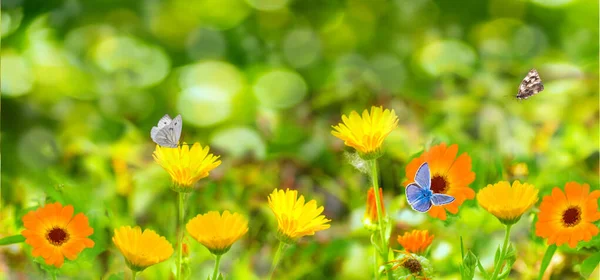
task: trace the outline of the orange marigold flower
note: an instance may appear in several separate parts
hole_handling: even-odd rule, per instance
[[[430,235],[427,230],[414,230],[411,232],[405,232],[403,236],[398,235],[397,240],[399,244],[403,246],[403,247],[407,252],[412,253],[421,254],[426,251],[426,250],[433,241],[434,235]]]
[[[419,157],[412,160],[406,167],[406,174],[407,180],[402,184],[405,186],[412,182],[419,167],[425,162],[429,164],[431,175],[431,191],[434,193],[448,194],[454,197],[455,201],[449,204],[441,206],[432,206],[428,212],[430,216],[446,221],[446,210],[454,214],[458,213],[458,208],[464,201],[475,197],[475,192],[469,186],[475,179],[475,174],[471,169],[471,158],[466,152],[457,157],[458,150],[458,146],[454,144],[447,147],[445,143],[433,146],[430,150],[425,152]]]
[[[373,230],[377,228],[378,219],[376,201],[373,188],[369,188],[367,196],[366,209],[363,220],[363,223],[367,229]],[[383,204],[383,198],[382,189],[379,187],[380,201],[382,203],[381,208],[382,216],[385,216],[385,208]]]
[[[42,256],[47,264],[60,268],[64,262],[64,256],[70,260],[75,260],[80,252],[85,248],[92,248],[95,243],[87,237],[93,234],[94,230],[89,225],[87,217],[82,213],[73,216],[74,210],[73,206],[69,205],[64,207],[58,202],[48,204],[33,211],[28,212],[22,219],[25,229],[20,233],[26,238],[25,242],[33,247],[32,255],[35,257]]]
[[[570,182],[565,184],[565,193],[557,187],[553,189],[551,194],[544,197],[541,204],[536,225],[536,235],[547,239],[548,245],[553,244],[561,245],[567,242],[571,248],[575,248],[578,242],[583,240],[588,242],[594,236],[599,233],[599,228],[592,223],[600,219],[600,211],[598,211],[598,200],[600,197],[600,190],[595,190],[590,193],[588,184],[581,184],[574,182]]]

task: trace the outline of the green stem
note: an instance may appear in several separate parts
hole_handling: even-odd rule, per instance
[[[270,275],[270,279],[273,279],[274,273],[280,261],[281,257],[282,254],[285,249],[286,245],[287,244],[282,241],[280,241],[278,248],[272,262],[271,270]]]
[[[179,207],[178,216],[179,220],[178,227],[178,246],[177,269],[177,280],[180,280],[182,276],[181,266],[182,266],[183,241],[184,231],[184,209],[185,193],[181,192],[178,192],[178,209]]]
[[[135,280],[137,276],[137,271],[136,270],[132,270],[132,279]]]
[[[374,245],[373,247],[374,251],[373,267],[374,265],[374,279],[377,279],[378,277],[378,273],[379,271],[377,263],[378,254],[377,250]]]
[[[375,197],[376,206],[376,210],[378,218],[378,229],[380,233],[381,246],[382,250],[386,251],[381,253],[383,260],[387,265],[388,259],[388,241],[385,236],[385,225],[382,220],[382,211],[383,213],[382,203],[379,190],[378,175],[377,160],[371,160],[371,173],[372,185]],[[391,279],[391,273],[387,272],[388,279]]]
[[[57,279],[57,271],[56,270],[52,272],[52,279],[55,280]]]
[[[219,272],[219,268],[220,262],[222,255],[216,255],[216,260],[213,275],[212,279],[215,280],[217,280],[217,277]]]
[[[504,261],[504,259],[508,250],[509,241],[510,237],[510,232],[512,225],[506,225],[506,229],[504,243],[501,252],[500,256],[497,263],[495,265],[494,271],[490,279],[493,280],[497,279],[498,274],[500,273],[501,267]]]

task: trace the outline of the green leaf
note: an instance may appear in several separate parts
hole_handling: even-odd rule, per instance
[[[499,245],[495,254],[494,260],[494,264],[497,265],[501,254],[501,249]]]
[[[465,260],[464,259],[464,249],[462,236],[460,236],[460,241],[461,255],[461,259]]]
[[[10,236],[0,239],[0,246],[7,245],[24,242],[25,241],[25,237],[19,234],[20,235],[16,235]]]
[[[597,252],[586,259],[582,262],[581,267],[580,273],[584,278],[588,278],[593,271],[600,262],[600,252]]]
[[[473,254],[471,250],[468,250],[463,260],[463,262],[461,266],[462,269],[463,279],[472,280],[475,274],[475,269],[477,265],[477,258],[474,253]]]
[[[558,247],[554,244],[550,246],[549,245],[546,251],[542,260],[542,261],[538,278],[538,280],[541,280],[553,256],[557,248]]]
[[[391,219],[389,217],[384,220],[385,228],[384,237],[387,239],[385,240],[389,241],[392,231],[393,226],[392,223]],[[389,242],[385,242],[387,243]]]
[[[489,276],[485,269],[478,258],[477,261],[477,266],[481,274],[483,275],[484,279],[489,279]]]
[[[517,258],[516,251],[512,245],[511,245],[507,248],[507,252],[505,256],[504,261],[506,261],[506,263],[502,269],[502,273],[498,276],[498,279],[504,279],[508,277],[512,268],[513,264],[515,263]],[[498,265],[502,265],[503,260],[502,262]]]

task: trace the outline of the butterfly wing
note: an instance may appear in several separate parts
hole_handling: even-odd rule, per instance
[[[153,141],[157,144],[163,147],[168,147],[173,148],[177,147],[178,143],[173,139],[175,139],[173,135],[173,128],[171,127],[165,127],[162,129],[158,130],[158,131],[152,138]]]
[[[165,114],[159,121],[157,125],[158,129],[161,129],[171,123],[172,119],[171,118],[168,114]]]
[[[182,131],[182,116],[179,114],[173,119],[170,125],[172,125],[173,129],[174,143],[179,143]]]
[[[518,93],[516,97],[520,99],[526,99],[540,92],[544,89],[540,76],[536,69],[531,69],[526,76],[522,81],[519,87]]]
[[[419,186],[425,189],[429,190],[431,186],[431,181],[430,170],[427,162],[424,162],[419,168],[416,173],[414,180]]]
[[[154,139],[159,131],[163,128],[170,124],[172,121],[172,120],[168,114],[166,114],[158,121],[157,126],[152,127],[151,132],[151,138]]]
[[[412,209],[421,212],[427,212],[432,206],[432,204],[425,194],[427,190],[425,190],[416,184],[412,183],[406,187],[406,194],[407,200]]]
[[[443,194],[434,193],[431,198],[431,203],[435,206],[439,206],[448,204],[453,202],[455,199],[454,197],[449,195]]]

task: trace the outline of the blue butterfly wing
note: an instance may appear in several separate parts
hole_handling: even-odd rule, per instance
[[[421,212],[424,212],[422,213],[429,211],[432,206],[431,200],[424,197],[423,198],[410,205],[414,210]]]
[[[430,170],[427,162],[424,162],[418,169],[414,179],[417,184],[423,188],[429,190],[431,186],[431,179]]]
[[[453,202],[456,199],[452,196],[444,194],[440,194],[434,193],[431,198],[431,203],[432,201],[433,205],[438,206],[445,205]]]
[[[423,189],[419,186],[413,183],[410,183],[406,188],[406,197],[409,204],[413,203],[424,196],[423,191]]]
[[[412,183],[406,187],[406,194],[407,200],[410,206],[415,210],[421,212],[427,212],[432,206],[431,200],[426,197],[426,191],[416,184]]]

